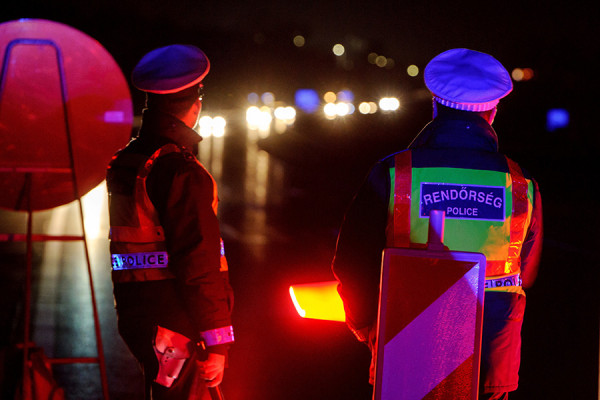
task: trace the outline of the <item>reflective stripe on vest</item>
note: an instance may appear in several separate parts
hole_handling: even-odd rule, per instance
[[[504,287],[513,287],[522,285],[522,281],[521,277],[519,273],[497,278],[486,278],[485,283],[485,288],[488,289]]]
[[[509,171],[512,181],[512,209],[511,222],[510,241],[506,265],[503,272],[514,271],[520,270],[520,256],[525,234],[525,224],[527,219],[528,209],[528,202],[527,195],[528,185],[524,177],[521,169],[519,165],[507,157]],[[500,274],[501,272],[498,267],[493,273]]]
[[[112,262],[112,268],[114,271],[123,270],[127,270],[147,268],[166,268],[168,265],[168,254],[164,250],[159,252],[151,252],[135,253],[117,254],[113,253],[111,256]]]
[[[406,151],[397,154],[395,158],[395,166],[394,170],[395,174],[393,178],[394,185],[393,202],[393,227],[391,230],[392,236],[388,235],[388,247],[402,247],[406,248],[410,247],[411,199],[412,175],[412,159],[410,151]]]
[[[491,238],[492,244],[488,246],[494,249],[493,240],[499,241],[496,247],[501,249],[504,241],[509,251],[500,259],[490,259],[490,254],[485,254],[488,259],[486,271],[486,277],[502,277],[508,274],[513,274],[520,271],[520,255],[527,223],[530,213],[528,194],[529,185],[518,165],[506,157],[509,168],[509,173],[512,189],[511,193],[512,205],[509,234],[505,240],[498,234],[498,238]],[[414,238],[417,232],[411,232],[411,201],[413,206],[418,206],[421,199],[412,199],[413,183],[412,155],[410,151],[402,151],[395,156],[395,166],[390,172],[394,192],[390,199],[390,215],[386,231],[388,247],[419,247]],[[485,252],[477,248],[457,249],[450,246],[450,250],[477,251]],[[463,185],[477,188],[482,186],[475,185]],[[503,184],[508,187],[509,181]]]

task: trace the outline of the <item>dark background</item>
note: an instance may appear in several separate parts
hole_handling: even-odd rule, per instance
[[[406,2],[329,1],[325,2],[136,1],[21,1],[1,6],[0,22],[26,17],[49,19],[73,26],[98,40],[113,56],[127,77],[141,56],[153,48],[177,42],[199,45],[208,55],[213,65],[206,81],[205,111],[244,110],[248,92],[273,91],[279,99],[292,102],[295,89],[311,87],[319,91],[349,89],[364,97],[403,93],[403,118],[380,116],[325,125],[315,116],[300,116],[289,135],[262,140],[261,147],[287,167],[290,193],[283,193],[284,204],[266,210],[270,222],[285,235],[293,235],[294,241],[264,249],[264,257],[248,257],[243,245],[230,238],[229,259],[237,302],[234,316],[239,342],[232,351],[230,371],[225,386],[235,398],[363,398],[369,389],[364,382],[369,356],[339,324],[296,319],[286,302],[270,304],[259,287],[285,287],[285,283],[331,279],[328,265],[333,255],[336,232],[346,206],[371,163],[380,157],[405,147],[430,117],[430,101],[420,76],[410,79],[404,69],[411,63],[422,69],[433,56],[452,47],[465,47],[493,54],[511,71],[515,67],[531,67],[535,73],[533,81],[515,82],[515,90],[501,103],[494,127],[499,134],[501,150],[517,160],[537,178],[543,195],[546,231],[543,258],[538,282],[528,293],[528,307],[523,332],[523,358],[521,386],[514,399],[590,399],[598,396],[598,232],[597,160],[598,130],[596,126],[597,92],[598,6],[582,2]],[[572,117],[568,127],[551,132],[545,128],[546,111],[551,108],[566,108]],[[372,51],[394,58],[396,68],[380,69],[366,62],[366,54]],[[342,65],[331,53],[331,45],[344,42],[353,68]],[[241,205],[224,201],[221,217],[235,225]],[[135,114],[142,112],[143,95],[132,89]],[[300,49],[292,45],[292,37],[301,33],[308,43]],[[232,158],[228,172],[233,176],[239,167]],[[347,132],[342,141],[336,132]],[[261,335],[249,333],[262,328]],[[229,145],[240,146],[232,138]]]

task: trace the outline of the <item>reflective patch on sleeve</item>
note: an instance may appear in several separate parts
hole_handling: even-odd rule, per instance
[[[204,341],[206,346],[211,346],[229,343],[234,341],[234,335],[232,326],[223,327],[215,329],[201,332],[201,336]]]
[[[491,288],[495,288],[513,286],[522,286],[522,280],[520,274],[515,274],[500,278],[489,278],[485,280],[485,289]]]
[[[160,252],[147,252],[139,253],[117,254],[112,254],[112,270],[123,270],[149,268],[166,268],[168,265],[168,257],[167,252],[162,251]]]
[[[420,217],[424,218],[428,217],[431,210],[440,210],[445,211],[445,217],[453,219],[474,220],[501,221],[505,221],[505,188],[501,186],[488,186],[422,182],[421,184],[420,197]]]

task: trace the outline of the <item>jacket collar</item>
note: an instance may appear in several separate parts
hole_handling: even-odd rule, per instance
[[[498,139],[496,133],[492,127],[485,119],[478,115],[473,113],[462,113],[459,115],[440,115],[426,125],[409,146],[410,149],[423,148],[447,148],[480,150],[494,152],[498,152]]]
[[[177,118],[169,114],[159,111],[146,109],[143,111],[142,124],[139,133],[139,138],[152,138],[158,140],[163,138],[182,146],[190,150],[194,149],[203,138],[194,130],[190,128]]]

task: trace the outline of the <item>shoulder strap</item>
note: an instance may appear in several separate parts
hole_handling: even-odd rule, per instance
[[[527,196],[528,188],[528,184],[519,165],[508,157],[506,158],[511,179],[512,193],[512,207],[510,233],[510,241],[506,266],[504,272],[517,271],[520,265],[520,256],[525,234],[525,224],[527,219],[529,203]]]
[[[391,239],[388,234],[387,242],[388,247],[402,247],[406,248],[410,247],[410,225],[411,203],[412,177],[412,158],[410,149],[402,152],[397,153],[395,157],[395,164],[394,191],[392,225],[393,225]]]
[[[151,170],[154,163],[159,157],[175,152],[182,152],[181,148],[174,144],[168,144],[161,147],[153,153],[139,169],[136,180],[135,195],[135,200],[137,207],[138,219],[142,227],[143,226],[152,226],[159,225],[159,221],[157,219],[155,208],[147,194],[146,185],[146,179]]]

